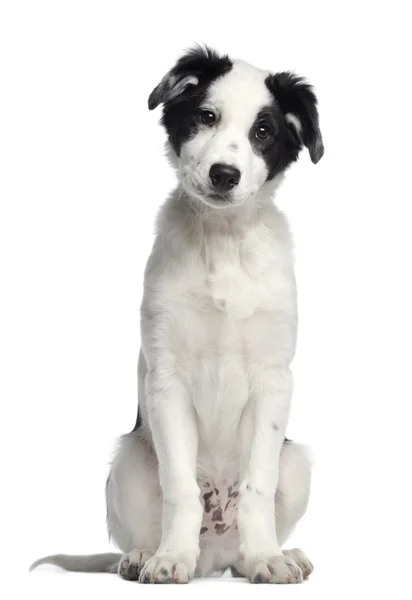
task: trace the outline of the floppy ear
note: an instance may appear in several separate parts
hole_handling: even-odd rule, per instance
[[[171,71],[166,74],[158,85],[154,89],[150,95],[148,101],[149,110],[154,110],[160,103],[164,104],[183,93],[189,86],[198,86],[198,79],[194,75],[190,75],[180,78],[176,75],[174,75]]]
[[[268,77],[267,84],[279,105],[292,132],[296,136],[298,140],[308,148],[311,160],[315,164],[320,160],[324,153],[324,149],[321,132],[319,126],[319,120],[317,106],[317,99],[311,86],[302,78],[290,72],[281,72]]]
[[[220,56],[213,50],[207,47],[197,46],[190,50],[178,60],[175,66],[165,75],[161,81],[154,89],[150,95],[148,101],[148,106],[150,110],[154,109],[160,104],[166,104],[181,97],[183,98],[185,94],[190,88],[203,86],[218,76],[223,74],[231,69],[231,60],[226,56]]]

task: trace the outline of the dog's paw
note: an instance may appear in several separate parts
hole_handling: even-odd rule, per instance
[[[183,555],[171,554],[163,554],[161,555],[155,555],[147,561],[146,565],[141,571],[139,579],[140,583],[148,583],[161,584],[174,583],[179,584],[188,583],[194,574],[196,564],[196,560]]]
[[[301,583],[303,580],[303,574],[301,569],[295,561],[291,557],[283,555],[278,555],[270,558],[256,560],[249,563],[248,574],[249,580],[253,583],[265,583],[288,584]]]
[[[130,581],[136,581],[138,580],[142,569],[147,561],[153,556],[152,552],[145,550],[139,550],[135,549],[129,553],[123,554],[119,562],[118,571],[119,576]]]
[[[296,548],[289,550],[282,550],[283,554],[292,558],[302,571],[304,579],[307,579],[314,569],[313,565],[306,555],[302,550]]]

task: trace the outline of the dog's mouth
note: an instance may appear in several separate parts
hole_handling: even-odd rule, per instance
[[[233,203],[233,197],[231,192],[223,193],[216,193],[216,191],[207,187],[203,187],[199,182],[193,181],[193,179],[185,178],[182,182],[182,186],[186,191],[187,193],[212,206],[222,207]]]
[[[233,206],[234,200],[231,194],[223,194],[217,193],[207,190],[208,191],[197,192],[197,196],[206,204],[217,209],[226,207]]]
[[[210,193],[207,192],[203,195],[205,196],[209,199],[213,200],[214,202],[223,203],[232,203],[232,198],[229,192],[228,194],[224,194]]]

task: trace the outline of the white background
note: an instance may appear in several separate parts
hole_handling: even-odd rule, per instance
[[[292,2],[171,0],[167,2],[43,1],[0,3],[0,69],[1,433],[1,589],[6,587],[7,575],[13,573],[11,597],[24,592],[32,598],[129,598],[165,595],[252,593],[245,581],[202,580],[185,587],[138,586],[109,575],[77,575],[46,568],[27,575],[27,567],[36,557],[53,552],[84,553],[110,550],[105,529],[104,485],[116,437],[133,428],[136,412],[136,367],[139,344],[139,309],[144,265],[152,244],[155,213],[175,181],[163,155],[164,134],[157,123],[161,114],[147,111],[147,96],[184,48],[198,40],[272,71],[292,68],[316,84],[326,153],[319,165],[312,165],[306,151],[289,173],[277,201],[288,215],[295,238],[300,317],[298,353],[294,365],[296,385],[289,437],[312,445],[316,459],[310,508],[290,543],[301,546],[315,563],[316,571],[304,586],[253,587],[253,594],[316,598],[365,597],[387,589],[405,598],[410,592],[411,381],[411,118],[410,33],[405,2]]]

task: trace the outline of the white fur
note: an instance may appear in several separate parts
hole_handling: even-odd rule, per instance
[[[273,502],[279,475],[279,455],[283,443],[290,405],[292,382],[289,366],[294,354],[296,330],[296,305],[289,232],[284,218],[274,206],[264,188],[240,209],[233,206],[221,212],[180,194],[173,194],[162,210],[158,222],[158,236],[146,270],[145,291],[142,307],[142,360],[145,365],[145,395],[139,400],[150,424],[150,431],[159,461],[159,473],[164,502],[163,533],[158,555],[168,554],[171,550],[187,564],[189,575],[193,574],[199,552],[199,532],[203,511],[199,498],[199,481],[208,479],[217,482],[240,473],[240,493],[238,520],[242,549],[248,566],[260,557],[272,557],[282,553],[276,537]]]
[[[268,173],[264,160],[253,151],[248,136],[251,127],[260,109],[270,104],[272,99],[264,82],[269,73],[255,68],[243,61],[235,61],[233,68],[228,74],[214,82],[210,88],[207,100],[202,108],[213,110],[219,120],[217,128],[203,127],[197,135],[183,146],[181,154],[181,177],[182,185],[189,195],[201,196],[203,201],[213,206],[220,205],[207,197],[203,196],[209,185],[209,171],[213,163],[226,163],[238,168],[242,174],[239,184],[233,191],[233,205],[239,205],[255,194],[265,181]]]
[[[217,131],[205,128],[183,146],[180,159],[174,158],[181,184],[162,207],[158,220],[156,241],[146,268],[141,316],[141,352],[139,360],[139,405],[144,425],[122,439],[111,470],[107,488],[108,524],[112,538],[125,554],[118,569],[121,575],[146,581],[188,581],[195,573],[205,575],[230,566],[253,581],[297,582],[310,572],[309,563],[298,551],[284,556],[281,546],[306,508],[309,492],[310,470],[304,447],[284,443],[292,392],[291,362],[296,348],[296,292],[289,230],[284,217],[272,203],[273,194],[282,177],[266,183],[267,169],[263,160],[253,152],[247,135],[259,109],[271,100],[264,84],[266,73],[238,61],[232,71],[212,85],[206,104],[219,113],[220,122]],[[236,164],[243,174],[232,204],[218,211],[201,192],[212,163],[218,161]],[[237,522],[226,533],[218,535],[211,510],[208,514],[204,489],[221,490],[220,496],[237,500]],[[223,528],[234,515],[233,507],[222,512]],[[211,535],[198,535],[207,516]]]

